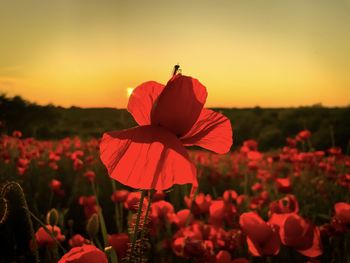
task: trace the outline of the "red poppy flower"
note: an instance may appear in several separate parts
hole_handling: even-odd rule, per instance
[[[170,217],[168,216],[174,213],[174,208],[172,204],[166,201],[162,200],[160,201],[159,201],[152,203],[151,207],[151,211],[150,215],[153,221],[158,222],[160,221],[158,220],[166,220]]]
[[[330,155],[334,155],[336,156],[341,155],[342,151],[343,150],[339,147],[333,147],[329,149],[328,150],[328,151]]]
[[[49,185],[52,190],[52,191],[57,192],[59,192],[61,189],[62,184],[61,181],[55,179],[51,180],[51,181]]]
[[[212,200],[211,196],[209,194],[205,195],[203,193],[199,193],[194,199],[194,202],[192,202],[192,199],[186,196],[185,195],[184,200],[188,208],[192,209],[192,212],[197,215],[200,214],[205,214],[209,212],[209,210]]]
[[[216,200],[211,203],[209,210],[209,222],[214,225],[217,226],[222,226],[222,225],[224,221],[229,225],[233,224],[233,219],[237,212],[236,208],[232,203],[226,202],[222,200]]]
[[[240,150],[241,152],[246,153],[250,151],[256,151],[258,147],[258,143],[254,140],[250,139],[251,140],[247,140],[243,142],[243,145]]]
[[[92,196],[81,196],[79,199],[79,204],[83,206],[84,208],[84,213],[87,219],[89,219],[93,214],[98,213],[99,208],[96,203],[96,198],[93,194]]]
[[[260,183],[259,182],[255,183],[255,184],[251,186],[252,191],[256,192],[259,191],[263,190],[263,185]]]
[[[114,192],[113,193],[111,197],[111,200],[115,203],[121,202],[125,202],[125,201],[127,198],[129,194],[129,191],[125,190],[118,190]]]
[[[37,242],[39,246],[51,246],[55,244],[56,242],[47,232],[43,227],[40,227],[35,234],[35,237]],[[57,240],[61,242],[65,240],[65,236],[61,234],[61,229],[57,226],[46,225],[47,230],[51,232],[55,237]]]
[[[124,206],[125,208],[134,212],[136,212],[138,208],[140,202],[141,196],[141,192],[130,192],[127,197],[124,203]],[[143,202],[143,208],[146,208],[148,204],[148,200],[145,198]]]
[[[288,194],[290,195],[287,195],[283,198],[282,199],[271,202],[270,205],[269,215],[271,215],[275,213],[279,214],[290,213],[298,213],[299,209],[298,201],[294,195]]]
[[[239,222],[243,231],[247,236],[247,242],[249,251],[253,256],[274,255],[278,254],[280,247],[280,241],[278,232],[276,227],[262,220],[255,212],[251,212],[241,214]]]
[[[163,200],[165,198],[166,194],[162,191],[159,190],[157,191],[153,194],[152,199],[153,202]]]
[[[208,240],[200,240],[190,237],[179,237],[181,238],[177,238],[173,241],[172,246],[174,253],[178,256],[188,259],[195,259],[199,261],[200,262],[213,262],[209,260],[214,256],[213,248],[213,244],[212,241]]]
[[[216,255],[216,263],[231,263],[231,254],[228,252],[224,250],[220,250]]]
[[[274,214],[269,221],[280,226],[280,237],[283,244],[287,246],[295,248],[298,252],[308,257],[316,257],[322,254],[320,235],[320,230],[310,222],[304,219],[300,216],[294,213],[287,214]]]
[[[232,190],[227,190],[223,193],[223,197],[222,195],[224,201],[227,202],[231,202],[237,199],[238,195],[236,191]]]
[[[335,215],[336,218],[339,222],[340,223],[344,225],[350,225],[350,203],[340,202],[334,205]]]
[[[59,263],[108,263],[108,260],[106,256],[103,252],[92,245],[84,245],[82,246],[73,248],[61,258],[58,262]]]
[[[289,137],[287,137],[286,141],[288,146],[292,148],[295,148],[297,145],[297,140]]]
[[[143,83],[135,89],[129,99],[128,110],[140,126],[126,130],[104,133],[100,146],[100,156],[102,161],[107,168],[110,176],[114,179],[130,187],[141,189],[151,189],[162,190],[170,188],[173,184],[185,184],[190,183],[196,186],[197,182],[195,166],[191,162],[184,146],[197,145],[221,154],[229,151],[232,143],[232,132],[230,121],[222,114],[203,108],[207,95],[206,89],[198,80],[178,74],[169,80],[166,86],[153,81]]]
[[[303,130],[301,131],[297,134],[296,139],[299,141],[303,141],[308,139],[309,137],[310,139],[311,133],[309,130]]]
[[[290,179],[288,178],[277,178],[275,179],[277,190],[282,193],[287,193],[291,192],[292,188]]]
[[[22,132],[20,131],[15,130],[14,132],[13,130],[12,136],[14,137],[21,138],[22,136]]]
[[[89,170],[85,172],[84,175],[90,182],[94,181],[94,180],[96,176],[95,172],[90,170]]]
[[[126,255],[127,249],[129,248],[129,244],[130,240],[128,234],[124,233],[117,233],[119,234],[115,234],[109,235],[108,240],[109,243],[113,248],[116,252],[119,260],[122,260]]]
[[[86,239],[82,236],[79,234],[78,234],[74,235],[74,236],[70,238],[68,244],[69,242],[70,247],[76,247],[81,246],[86,243]]]
[[[192,214],[191,213],[190,209],[185,209],[178,211],[175,215],[175,213],[171,215],[169,219],[170,221],[170,222],[174,223],[179,227],[184,227],[188,224],[189,225],[193,222],[194,218]]]

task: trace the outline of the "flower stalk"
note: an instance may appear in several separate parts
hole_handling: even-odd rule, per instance
[[[129,259],[129,262],[132,262],[134,252],[138,234],[138,230],[141,216],[143,203],[147,190],[142,190],[141,193],[137,215],[135,224],[133,234],[131,248]]]

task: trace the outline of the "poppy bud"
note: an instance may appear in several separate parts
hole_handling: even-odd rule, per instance
[[[46,220],[47,224],[53,226],[57,225],[59,219],[59,215],[58,211],[54,208],[52,209],[48,212],[46,216]]]
[[[109,254],[113,248],[112,246],[107,246],[109,247],[105,247],[104,250],[105,253]]]
[[[90,237],[94,237],[98,234],[99,230],[99,219],[97,213],[94,213],[90,218],[88,221],[86,228],[87,231]]]

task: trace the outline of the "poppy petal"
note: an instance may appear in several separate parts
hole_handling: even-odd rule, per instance
[[[198,119],[189,132],[185,136],[181,138],[182,143],[186,146],[196,145],[215,152],[221,154],[227,153],[230,149],[232,145],[232,130],[230,120],[220,113],[213,111],[209,109],[202,109],[201,113]]]
[[[249,252],[254,256],[259,257],[259,256],[263,256],[263,254],[261,250],[249,236],[248,237],[247,235],[246,240],[248,247]]]
[[[131,113],[135,120],[140,126],[147,125],[151,124],[151,111],[154,103],[163,89],[165,85],[153,81],[149,81],[142,84],[135,88],[130,96],[127,107],[127,110]]]
[[[305,256],[312,258],[314,258],[320,256],[322,253],[321,241],[320,232],[318,228],[319,227],[314,227],[313,240],[312,245],[310,248],[302,250],[299,249],[298,252]]]
[[[253,212],[247,212],[240,215],[239,223],[243,231],[244,232],[253,240],[259,243],[263,243],[267,242],[267,240],[271,238],[272,232],[272,230],[270,226],[264,221],[260,218],[260,216]]]
[[[340,221],[343,224],[349,224],[350,222],[350,204],[343,202],[339,202],[334,205],[335,215]]]
[[[197,120],[201,112],[207,96],[206,88],[196,79],[178,74],[169,81],[155,103],[151,115],[151,120],[153,125],[157,125],[166,128],[172,132],[178,137],[185,135],[191,128]]]
[[[264,243],[260,243],[254,240],[248,236],[246,238],[249,251],[253,256],[275,255],[279,254],[280,248],[280,241],[278,231],[273,227],[272,226],[273,231],[271,237]]]
[[[189,183],[197,185],[196,170],[194,165],[190,162],[189,157],[185,149],[175,135],[163,128],[148,125],[137,127],[128,130],[109,132],[104,134],[100,145],[100,157],[102,161],[107,168],[109,175],[114,179],[125,185],[139,189],[151,189],[162,190],[170,188],[174,184],[185,184]]]

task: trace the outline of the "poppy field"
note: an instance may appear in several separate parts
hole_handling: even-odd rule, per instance
[[[189,201],[190,185],[176,186],[167,191],[157,191],[153,194],[147,227],[149,231],[146,243],[149,262],[337,262],[349,262],[349,233],[350,213],[349,196],[350,178],[349,173],[350,159],[337,148],[331,148],[326,152],[320,151],[306,152],[298,148],[308,139],[299,135],[298,140],[288,139],[288,145],[276,152],[262,153],[258,151],[258,142],[246,141],[240,150],[223,156],[201,151],[191,151],[190,155],[198,170],[199,190],[191,206]],[[1,237],[1,262],[9,262],[15,259],[19,262],[34,261],[37,252],[42,262],[54,262],[73,247],[80,247],[84,244],[93,244],[103,251],[103,239],[100,227],[93,222],[98,211],[102,212],[107,230],[109,243],[116,251],[120,262],[126,254],[130,241],[128,231],[140,198],[140,192],[129,189],[109,179],[106,171],[99,159],[99,140],[92,140],[84,142],[77,138],[58,141],[37,141],[33,139],[21,139],[19,131],[12,136],[1,136],[1,166],[2,198],[6,198],[8,211],[4,213],[4,207],[2,202]],[[32,219],[36,247],[32,247],[33,237],[29,230],[23,212],[18,212],[16,201],[4,182],[17,181],[24,191],[29,209],[39,220]],[[41,223],[45,224],[48,230],[54,229],[57,242],[47,234]],[[99,259],[90,262],[105,262]]]
[[[166,85],[151,81],[137,87],[129,99],[128,109],[139,126],[125,130],[106,132],[98,139],[85,140],[75,137],[58,140],[40,140],[22,137],[21,131],[15,131],[10,135],[2,134],[0,140],[0,262],[208,262],[212,263],[273,262],[350,262],[350,160],[349,153],[334,145],[323,151],[312,148],[312,133],[306,129],[286,139],[285,146],[275,150],[265,152],[259,151],[259,142],[253,139],[247,140],[234,151],[230,151],[236,133],[230,122],[223,114],[204,108],[207,93],[205,88],[198,80],[175,73]],[[183,146],[193,146],[186,150]]]

